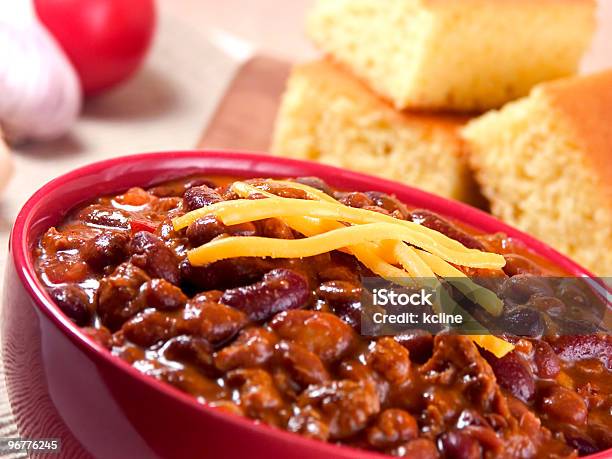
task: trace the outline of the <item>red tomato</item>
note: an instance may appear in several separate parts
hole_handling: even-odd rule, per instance
[[[95,94],[126,79],[139,67],[150,45],[155,27],[155,9],[154,0],[34,0],[36,11],[42,22],[56,38],[72,62],[80,78],[85,95]]]

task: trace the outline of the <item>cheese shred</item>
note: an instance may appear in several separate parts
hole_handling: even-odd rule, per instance
[[[190,262],[195,265],[202,265],[223,259],[244,256],[283,258],[302,258],[316,255],[363,242],[376,242],[391,239],[407,242],[413,245],[423,248],[449,262],[463,266],[478,268],[499,269],[504,265],[504,258],[500,264],[498,255],[479,251],[461,252],[442,247],[428,237],[411,231],[401,226],[388,223],[371,223],[367,224],[347,226],[303,239],[286,240],[253,236],[245,237],[230,237],[214,240],[202,246],[192,250],[188,254]]]

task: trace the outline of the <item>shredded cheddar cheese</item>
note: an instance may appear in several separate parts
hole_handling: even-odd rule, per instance
[[[492,292],[476,284],[451,264],[476,268],[499,269],[506,263],[501,255],[467,248],[457,241],[427,227],[377,212],[346,206],[320,190],[297,182],[278,180],[269,180],[264,183],[298,189],[306,193],[309,199],[284,198],[245,182],[234,182],[230,189],[243,199],[219,202],[188,213],[173,220],[174,229],[181,230],[205,215],[214,215],[227,226],[270,218],[279,218],[293,230],[303,235],[303,239],[288,240],[260,237],[227,237],[213,240],[188,252],[188,259],[192,265],[198,266],[229,258],[242,257],[301,258],[337,250],[349,253],[376,275],[401,285],[414,287],[416,278],[421,284],[432,282],[432,288],[440,285],[437,276],[447,279],[460,291],[495,316],[502,312],[502,301]],[[468,335],[477,344],[501,358],[515,347],[499,337],[484,335]],[[267,199],[248,199],[255,193],[262,195]]]
[[[435,276],[433,271],[416,253],[413,248],[408,246],[402,242],[394,241],[391,250],[395,259],[408,273],[415,277],[428,278],[434,278]]]
[[[220,202],[191,212],[175,219],[173,223],[175,230],[179,230],[196,220],[210,214],[215,214],[225,225],[232,225],[275,217],[303,216],[341,221],[353,224],[360,224],[384,222],[402,226],[414,232],[428,237],[440,245],[449,249],[472,253],[486,253],[473,249],[468,249],[460,243],[436,231],[413,222],[402,220],[370,210],[354,208],[335,203],[288,198],[280,198],[276,196],[274,198],[253,200],[244,199]],[[503,265],[504,261],[502,256],[494,254]]]

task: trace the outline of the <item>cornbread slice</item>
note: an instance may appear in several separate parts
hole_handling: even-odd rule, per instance
[[[597,74],[561,80],[537,86],[527,98],[509,104],[500,111],[491,112],[469,123],[462,133],[469,143],[470,159],[483,192],[490,200],[494,214],[541,239],[603,277],[612,275],[612,70]]]
[[[468,119],[463,117],[414,114],[398,112],[371,92],[356,79],[327,61],[318,61],[294,67],[289,79],[276,122],[271,150],[273,154],[317,161],[377,175],[409,184],[443,196],[466,201],[470,201],[476,187],[472,179],[467,162],[463,155],[463,144],[457,129]]]
[[[308,34],[318,47],[352,69],[353,73],[364,80],[375,90],[392,101],[397,108],[416,108],[473,111],[499,107],[506,102],[527,94],[532,86],[540,82],[574,74],[580,58],[590,41],[595,25],[595,0],[319,0],[309,17],[307,25]]]

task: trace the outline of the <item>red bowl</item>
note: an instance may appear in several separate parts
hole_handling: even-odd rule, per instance
[[[591,276],[586,270],[542,243],[471,207],[393,182],[320,164],[246,153],[210,152],[191,151],[148,154],[117,158],[83,167],[53,180],[34,194],[19,213],[12,231],[3,302],[3,346],[8,392],[21,436],[32,438],[60,438],[62,442],[62,457],[133,458],[169,457],[174,458],[307,458],[320,457],[373,459],[383,457],[379,454],[311,440],[199,404],[192,397],[142,374],[91,341],[59,311],[37,278],[31,250],[42,233],[59,222],[71,208],[100,195],[118,192],[133,186],[146,186],[198,172],[213,175],[257,177],[319,176],[333,186],[363,191],[374,190],[396,194],[398,198],[409,205],[427,208],[466,223],[485,232],[503,232],[522,241],[531,249],[574,276]],[[590,458],[611,457],[609,450]]]

